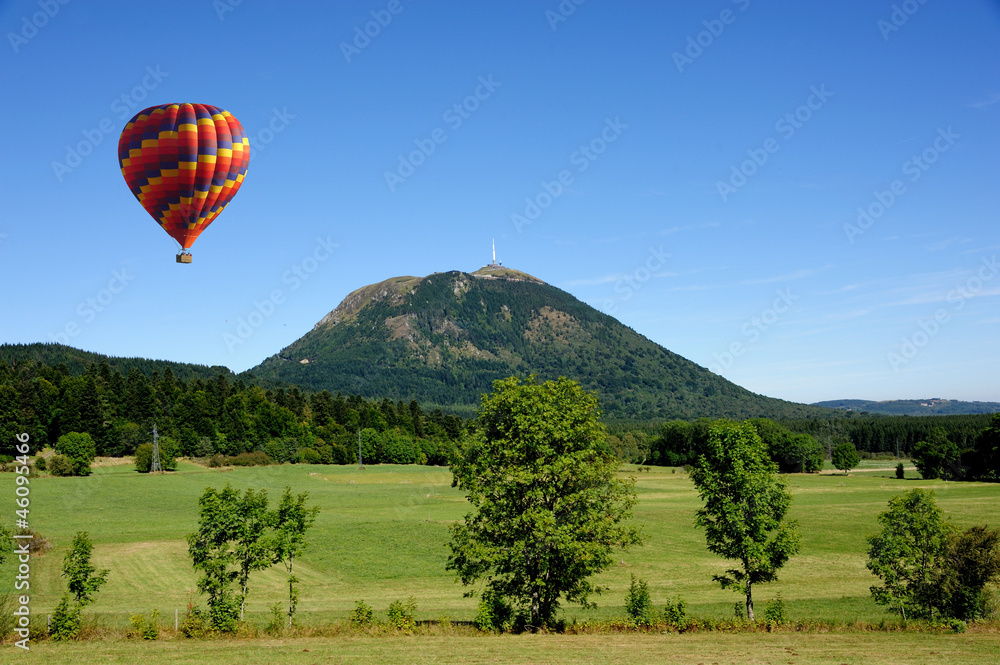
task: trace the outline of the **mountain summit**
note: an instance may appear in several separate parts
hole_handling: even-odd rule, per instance
[[[827,410],[761,396],[748,391],[675,354],[561,290],[527,273],[493,264],[471,273],[454,271],[419,277],[396,277],[355,290],[301,338],[251,371],[257,377],[277,379],[312,389],[418,401],[447,406],[476,405],[495,379],[516,375],[536,374],[541,380],[565,376],[578,381],[587,390],[597,390],[602,408],[608,416],[621,418],[768,417],[805,417],[829,414]]]

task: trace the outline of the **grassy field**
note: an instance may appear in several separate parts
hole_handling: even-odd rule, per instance
[[[300,620],[307,625],[343,618],[360,598],[382,613],[391,601],[416,597],[418,619],[472,619],[476,604],[446,570],[448,525],[464,515],[469,505],[452,486],[448,469],[414,466],[347,467],[295,465],[216,471],[182,461],[176,473],[158,476],[136,474],[129,465],[101,466],[87,478],[40,478],[31,480],[31,525],[55,545],[51,552],[31,562],[32,608],[36,615],[51,612],[65,586],[58,572],[67,546],[77,530],[89,531],[95,543],[94,564],[111,570],[109,581],[86,612],[104,624],[126,624],[130,613],[159,610],[164,624],[172,624],[176,608],[183,612],[188,600],[200,601],[184,538],[197,527],[197,498],[207,486],[263,487],[275,499],[286,485],[309,494],[322,511],[309,538],[311,547],[296,568],[302,581]],[[781,591],[791,620],[879,621],[891,617],[870,600],[868,588],[875,581],[865,568],[866,536],[876,530],[875,518],[893,494],[916,487],[933,488],[946,515],[959,526],[995,521],[1000,507],[1000,485],[894,479],[894,466],[848,475],[794,475],[787,478],[794,497],[791,514],[801,525],[803,551],[782,570],[779,582],[757,589],[758,607]],[[647,580],[656,605],[681,595],[693,616],[730,616],[738,596],[715,585],[710,578],[727,564],[705,550],[704,534],[692,525],[699,500],[687,475],[679,470],[658,468],[636,474],[638,499],[635,517],[647,536],[646,544],[621,555],[618,564],[598,580],[609,588],[593,611],[567,605],[562,615],[570,622],[623,616],[624,596],[632,573]],[[963,662],[994,662],[1000,658],[996,636],[859,635],[842,638],[814,635],[815,656],[838,653],[843,640],[856,652],[878,649],[868,660],[838,655],[829,660],[758,658],[759,662],[912,662],[904,660],[876,660],[898,647],[900,655],[913,651],[907,643],[970,645],[971,651],[993,654],[993,661],[978,661],[974,652]],[[115,654],[100,662],[136,661],[129,649],[167,650],[185,662],[287,662],[280,656],[253,655],[292,653],[292,642],[231,643],[229,648],[246,656],[223,661],[206,656],[226,642],[209,642],[201,651],[180,640],[156,645],[37,645],[49,662],[79,662],[72,654],[103,649]],[[369,652],[400,650],[417,641],[425,658],[433,658],[437,636],[410,638],[349,638],[317,641],[317,661],[368,662]],[[703,658],[705,646],[719,643],[718,662],[731,662],[723,647],[739,652],[741,636],[704,635],[656,638],[630,636],[638,650],[655,661],[669,645]],[[544,652],[565,638],[499,638],[459,636],[464,660],[438,662],[481,662],[495,646],[512,663],[520,645],[534,644],[540,662],[547,662]],[[277,567],[253,578],[248,606],[253,620],[262,623],[269,605],[283,600],[282,577]],[[603,645],[609,638],[570,636],[567,649],[588,652],[587,643]],[[782,648],[786,636],[749,636],[765,650]],[[7,496],[14,511],[13,474],[0,475],[0,497]],[[612,662],[644,662],[622,652]],[[895,647],[864,646],[884,640]],[[458,652],[442,646],[439,655]]]
[[[82,663],[172,663],[196,665],[281,665],[305,663],[371,664],[404,663],[408,665],[439,664],[467,665],[489,663],[544,665],[566,663],[716,665],[774,664],[811,665],[995,665],[1000,657],[1000,635],[940,635],[905,633],[800,634],[796,633],[732,634],[699,634],[549,635],[488,636],[350,637],[331,639],[164,641],[150,643],[122,642],[44,643],[34,646],[26,658],[51,665],[78,665]]]

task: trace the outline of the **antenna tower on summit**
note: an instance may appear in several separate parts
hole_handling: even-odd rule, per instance
[[[496,258],[495,243],[495,239],[493,239],[492,244],[493,250],[492,252],[493,256],[493,260],[489,267],[497,268],[503,264],[498,263]]]

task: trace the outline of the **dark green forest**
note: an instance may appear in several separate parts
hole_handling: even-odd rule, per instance
[[[205,379],[192,369],[140,361],[123,363],[125,374],[105,361],[86,364],[74,372],[65,362],[54,366],[28,359],[14,364],[0,361],[0,454],[11,455],[16,433],[29,433],[33,452],[71,432],[87,433],[94,439],[97,455],[118,456],[133,454],[139,446],[152,440],[151,430],[155,423],[166,445],[180,454],[193,457],[234,456],[257,451],[265,453],[269,461],[356,463],[359,443],[365,462],[446,464],[463,427],[462,419],[436,410],[426,414],[417,402],[374,401],[322,391],[306,395],[296,387],[269,389],[224,372]]]
[[[228,369],[133,358],[112,358],[57,345],[0,345],[0,455],[11,455],[16,433],[29,432],[35,451],[74,431],[92,436],[99,456],[129,456],[149,441],[155,423],[167,449],[184,456],[234,458],[254,452],[258,462],[357,463],[359,449],[364,462],[445,464],[471,422],[440,407],[422,404],[412,396],[402,399],[304,390],[272,378],[262,380],[250,374],[234,375]],[[731,418],[752,422],[782,472],[818,471],[835,446],[850,441],[863,455],[910,457],[928,441],[947,441],[955,480],[967,477],[967,469],[994,463],[990,434],[997,425],[988,414],[919,417],[871,415],[850,412],[803,419]],[[717,413],[710,418],[632,420],[606,417],[609,450],[625,462],[668,466],[692,465]],[[969,477],[991,479],[991,472],[979,470]],[[464,405],[474,417],[474,405]]]

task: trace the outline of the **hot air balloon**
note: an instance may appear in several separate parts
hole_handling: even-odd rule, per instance
[[[197,238],[219,215],[243,184],[249,161],[249,141],[240,122],[229,112],[211,105],[174,103],[150,107],[136,114],[125,126],[118,144],[119,162],[125,181],[138,201],[161,227],[180,244],[177,263],[192,263],[190,248]]]

